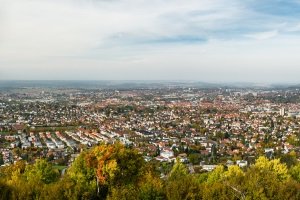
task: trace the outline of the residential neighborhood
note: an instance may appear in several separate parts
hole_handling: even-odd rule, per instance
[[[253,88],[249,89],[231,88],[206,88],[169,86],[158,88],[108,89],[94,89],[66,88],[62,89],[40,88],[21,88],[0,92],[0,108],[1,166],[9,165],[19,160],[25,160],[30,163],[39,158],[44,158],[58,165],[69,166],[75,156],[84,150],[101,143],[108,144],[121,143],[128,147],[136,149],[148,161],[171,163],[179,161],[191,167],[194,173],[194,168],[209,171],[221,164],[225,166],[236,165],[242,168],[251,165],[259,155],[264,155],[270,158],[281,158],[288,161],[287,157],[292,155],[299,159],[300,153],[299,142],[300,134],[299,126],[300,118],[300,106],[299,101],[300,91],[296,89],[279,89]]]

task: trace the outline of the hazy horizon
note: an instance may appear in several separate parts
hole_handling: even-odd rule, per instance
[[[66,80],[0,80],[0,86],[6,87],[9,86],[16,87],[14,86],[22,87],[20,86],[29,87],[41,87],[45,86],[44,84],[51,86],[59,85],[64,86],[75,84],[74,86],[81,83],[83,86],[90,85],[100,86],[103,85],[116,85],[120,86],[133,85],[149,85],[147,86],[156,85],[163,85],[167,86],[168,84],[172,84],[180,86],[199,87],[237,87],[241,88],[252,87],[258,87],[264,88],[281,86],[286,87],[284,86],[291,87],[300,87],[300,82],[246,82],[238,81],[234,82],[234,81],[228,82],[214,81],[208,82],[210,81],[192,80],[103,80],[71,80],[64,79]]]
[[[263,1],[255,0],[233,0],[229,2],[224,0],[177,0],[171,1],[157,0],[151,1],[117,0],[111,1],[97,0],[0,0],[0,80],[134,80],[199,81],[211,83],[263,83],[298,84],[300,71],[300,55],[300,0],[267,0]]]

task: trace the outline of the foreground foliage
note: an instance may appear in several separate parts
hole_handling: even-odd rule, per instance
[[[171,171],[166,178],[162,179],[155,163],[146,163],[140,154],[134,150],[126,148],[120,144],[113,145],[101,145],[96,147],[89,151],[82,152],[63,176],[61,176],[58,170],[45,160],[36,160],[35,164],[29,165],[24,162],[19,162],[13,165],[6,167],[0,169],[0,199],[25,199],[55,200],[64,199],[108,199],[113,200],[126,199],[130,200],[141,199],[149,200],[156,199],[170,199],[174,200],[191,199],[281,199],[300,199],[300,164],[297,163],[289,168],[278,159],[270,160],[264,157],[259,157],[255,164],[244,170],[236,166],[225,167],[221,165],[217,167],[214,171],[198,174],[190,174],[186,166],[180,162],[176,162]]]

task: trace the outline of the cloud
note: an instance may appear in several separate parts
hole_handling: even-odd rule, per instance
[[[244,35],[247,37],[258,40],[263,40],[272,38],[278,35],[278,30],[271,30],[273,31],[262,32],[250,34]]]
[[[259,66],[264,69],[278,65],[269,60],[268,53],[271,52],[296,62],[296,58],[286,55],[290,48],[294,51],[299,50],[292,44],[299,45],[297,15],[300,5],[293,0],[283,3],[283,1],[233,0],[174,0],[170,1],[160,0],[148,1],[144,0],[14,0],[2,0],[0,10],[0,72],[9,78],[26,76],[30,79],[37,77],[52,79],[77,79],[93,77],[102,79],[106,77],[125,79],[130,78],[136,79],[133,74],[143,78],[148,75],[155,78],[159,73],[163,72],[159,78],[169,77],[164,75],[170,73],[171,78],[182,77],[185,73],[185,79],[192,78],[197,78],[198,73],[207,74],[199,77],[213,76],[215,70],[232,77],[227,71],[233,74],[239,66],[249,66],[244,60],[248,61],[247,54],[251,54],[253,59],[256,57],[267,66]],[[268,59],[264,60],[256,53],[262,42],[266,46],[263,51],[258,51]],[[284,52],[274,51],[278,47],[272,45],[280,42]],[[208,66],[212,70],[205,70]],[[59,74],[54,70],[59,70]]]
[[[292,25],[286,28],[286,31],[289,32],[299,32],[300,30],[300,23],[299,23]]]
[[[162,0],[150,1],[84,1],[80,0],[74,1],[65,0],[57,1],[43,0],[45,1],[32,0],[28,1],[18,0],[10,1],[6,0],[6,15],[4,18],[5,22],[3,26],[4,34],[2,37],[3,41],[0,50],[3,57],[16,59],[16,57],[25,58],[33,58],[51,55],[56,55],[75,56],[95,48],[105,48],[114,46],[161,43],[187,43],[203,41],[211,37],[211,32],[221,27],[223,23],[229,23],[237,10],[235,7],[223,6],[216,6],[225,1],[220,0],[188,1],[177,0],[168,2]]]

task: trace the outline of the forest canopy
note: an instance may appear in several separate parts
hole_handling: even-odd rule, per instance
[[[220,165],[210,172],[195,173],[191,174],[187,166],[179,161],[175,162],[166,177],[161,177],[162,164],[153,161],[145,162],[142,156],[135,150],[124,146],[120,144],[108,145],[103,144],[81,153],[67,170],[63,174],[48,161],[41,159],[37,160],[32,164],[28,164],[23,161],[20,161],[12,165],[0,168],[0,199],[6,200],[13,199],[43,199],[47,200],[72,199],[107,199],[111,200],[118,199],[138,200],[167,199],[173,200],[190,199],[276,199],[300,199],[300,164],[296,163],[289,167],[278,159],[269,160],[265,157],[259,157],[254,164],[247,168],[243,169],[235,165],[227,166]]]

